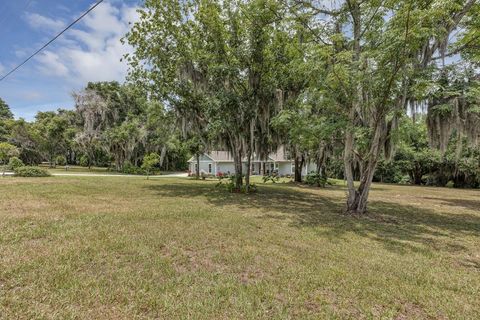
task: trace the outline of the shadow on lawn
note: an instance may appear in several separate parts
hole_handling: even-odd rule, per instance
[[[381,242],[388,249],[398,252],[403,252],[409,250],[427,254],[438,250],[451,252],[466,249],[461,245],[455,242],[455,238],[465,235],[478,235],[480,231],[480,216],[465,214],[458,214],[452,215],[428,209],[394,203],[379,201],[372,201],[369,205],[370,210],[368,216],[359,218],[343,215],[344,201],[343,197],[334,198],[306,190],[302,191],[300,187],[289,185],[280,185],[264,187],[260,186],[259,193],[250,195],[232,194],[223,190],[215,189],[212,184],[183,184],[179,183],[152,185],[146,187],[166,197],[182,197],[190,199],[194,197],[205,197],[208,203],[217,206],[234,206],[243,210],[254,209],[262,213],[258,219],[276,219],[280,220],[291,219],[293,227],[322,227],[315,230],[322,235],[334,239],[345,239],[347,233],[352,233]],[[340,192],[345,189],[335,186],[332,190]]]
[[[442,199],[430,197],[423,197],[423,199],[431,200],[435,200],[440,202],[443,204],[448,205],[454,207],[462,207],[466,209],[473,210],[477,210],[475,211],[480,212],[480,201],[478,200],[457,199]]]

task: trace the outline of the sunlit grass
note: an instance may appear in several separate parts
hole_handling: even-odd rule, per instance
[[[431,318],[476,319],[480,317],[480,191],[383,185],[377,185],[373,188],[369,217],[353,218],[342,215],[345,190],[341,184],[324,189],[303,187],[288,183],[264,184],[258,181],[259,193],[251,195],[230,194],[214,188],[215,182],[164,178],[147,180],[141,179],[66,177],[31,179],[7,177],[0,180],[0,319],[142,319],[153,318],[176,319],[224,319],[319,318],[427,319]]]

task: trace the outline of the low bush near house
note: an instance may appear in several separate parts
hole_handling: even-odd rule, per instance
[[[237,189],[234,182],[235,176],[233,175],[228,176],[224,175],[220,176],[218,176],[218,178],[219,182],[217,183],[216,188],[223,188],[229,192],[234,193],[247,193],[246,186],[242,185],[240,189]],[[256,193],[257,191],[257,187],[254,183],[250,183],[250,188],[248,192],[249,193]]]
[[[325,187],[328,183],[328,179],[325,177],[321,175],[314,172],[310,172],[305,178],[305,183],[309,185],[321,187]]]
[[[280,177],[278,175],[274,174],[270,175],[266,175],[262,177],[263,183],[272,182],[272,183],[276,183],[278,182]]]
[[[46,177],[50,176],[50,173],[46,170],[42,168],[38,167],[24,166],[20,167],[18,167],[14,170],[15,176],[24,177]]]

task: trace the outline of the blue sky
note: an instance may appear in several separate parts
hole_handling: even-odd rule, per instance
[[[86,17],[45,50],[16,72],[0,83],[0,97],[8,103],[16,117],[32,120],[38,111],[55,110],[59,108],[73,108],[71,92],[82,88],[89,81],[108,81],[112,80],[123,81],[127,71],[127,65],[119,60],[125,53],[130,52],[131,48],[120,43],[120,38],[129,30],[129,23],[138,20],[136,9],[140,2],[139,0],[106,0]],[[0,74],[2,75],[21,62],[89,8],[97,0],[0,0],[0,41],[2,48],[0,52]]]

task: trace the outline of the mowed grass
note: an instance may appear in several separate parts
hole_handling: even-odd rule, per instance
[[[335,319],[480,319],[480,191],[385,185],[375,185],[371,194],[370,215],[362,219],[341,215],[346,190],[341,186],[320,189],[300,187],[289,184],[259,185],[259,193],[252,195],[229,194],[214,188],[215,182],[168,178],[146,180],[142,178],[125,179],[104,177],[57,177],[34,179],[8,177],[0,180],[0,319]]]

